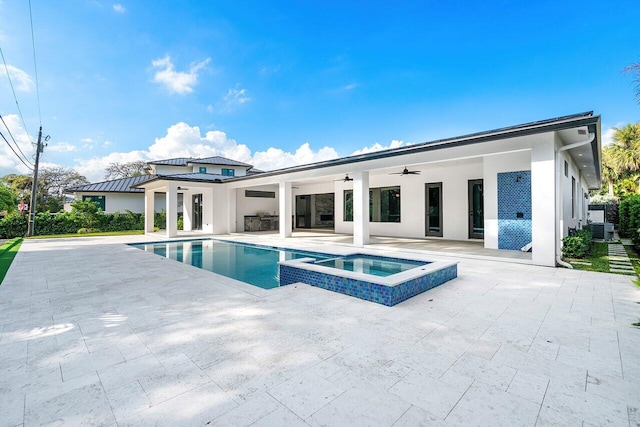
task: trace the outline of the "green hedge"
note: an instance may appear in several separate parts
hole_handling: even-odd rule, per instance
[[[592,235],[589,229],[582,229],[577,232],[575,236],[570,236],[566,237],[562,240],[563,244],[562,251],[563,257],[568,258],[582,258],[588,254],[592,245]]]
[[[619,232],[622,237],[630,237],[634,243],[637,249],[640,249],[640,194],[624,198],[620,203],[619,210]]]
[[[101,212],[94,215],[76,212],[66,212],[53,215],[46,213],[36,214],[34,235],[74,234],[83,229],[90,229],[98,231],[113,231],[144,230],[144,215],[129,212],[123,213],[118,212],[111,214],[105,214]],[[7,238],[22,237],[27,234],[28,216],[12,215],[0,220],[0,238]],[[159,228],[164,228],[165,218],[164,213],[156,213],[154,220]]]

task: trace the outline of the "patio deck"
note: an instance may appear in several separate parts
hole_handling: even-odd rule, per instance
[[[628,277],[494,261],[460,258],[458,279],[390,308],[301,284],[264,290],[121,244],[158,239],[154,235],[25,241],[0,290],[0,425],[172,425],[337,425],[413,426],[418,425],[640,425],[640,331],[630,325],[638,320],[640,291]],[[283,243],[312,250],[350,251],[350,247],[293,237]],[[265,243],[266,236],[233,235],[229,238]],[[390,253],[373,244],[364,249],[372,253]],[[283,244],[273,236],[268,236],[272,245]],[[434,254],[433,259],[458,259]]]

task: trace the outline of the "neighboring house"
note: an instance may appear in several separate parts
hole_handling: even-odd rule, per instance
[[[145,211],[144,190],[133,186],[158,177],[174,176],[183,179],[198,179],[206,181],[224,180],[230,177],[241,177],[261,172],[253,169],[251,165],[222,157],[215,156],[201,159],[185,158],[178,158],[154,161],[148,163],[150,175],[144,175],[127,178],[111,180],[68,188],[66,192],[74,195],[76,200],[91,200],[99,203],[100,208],[106,213],[131,211],[135,213],[141,213]],[[157,213],[165,208],[165,193],[156,193],[154,203]],[[180,203],[178,211],[182,211]]]
[[[588,190],[601,188],[601,118],[587,112],[456,137],[251,175],[249,164],[226,165],[235,172],[231,175],[210,159],[174,159],[150,163],[156,175],[132,186],[144,192],[147,232],[153,232],[152,212],[160,205],[167,210],[167,237],[177,236],[178,197],[182,197],[184,230],[199,230],[211,234],[275,229],[283,239],[289,237],[294,228],[327,228],[353,235],[354,247],[368,244],[370,235],[400,237],[482,241],[485,248],[518,250],[530,244],[532,248],[531,263],[555,267],[560,255],[561,240],[573,228],[580,228],[587,219]],[[159,194],[167,195],[164,204],[156,201]],[[107,192],[106,212],[110,210]],[[187,174],[181,168],[192,168]]]

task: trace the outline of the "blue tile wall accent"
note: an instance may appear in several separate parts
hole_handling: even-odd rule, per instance
[[[517,171],[513,172],[498,173],[498,249],[505,249],[518,250],[532,241],[532,221],[531,180],[531,171]],[[522,214],[521,218],[518,217],[518,213]]]
[[[287,265],[280,265],[280,286],[301,282],[325,289],[385,305],[392,306],[412,297],[442,284],[457,277],[457,265],[456,264],[394,286],[387,286],[333,275],[315,271],[311,271]]]

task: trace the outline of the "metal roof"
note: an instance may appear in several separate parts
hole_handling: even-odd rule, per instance
[[[178,166],[186,166],[189,164],[206,164],[217,165],[234,166],[251,167],[251,165],[223,157],[219,156],[211,156],[213,157],[201,158],[189,158],[183,157],[170,159],[151,161],[147,164],[163,165]]]
[[[156,175],[151,179],[135,184],[137,186],[148,182],[160,180],[171,181],[183,181],[196,182],[215,183],[219,183],[234,178],[231,176],[227,176],[218,174],[200,173],[186,173],[184,174]],[[143,189],[139,189],[139,190],[143,191]]]
[[[593,145],[595,164],[598,176],[600,174],[599,157],[596,152],[600,132],[595,132],[596,127],[599,131],[600,116],[594,116],[592,111],[582,113],[558,117],[486,131],[455,137],[437,140],[367,153],[296,166],[270,171],[257,175],[248,175],[233,178],[238,181],[322,168],[340,165],[363,162],[370,160],[399,156],[418,152],[429,151],[490,141],[510,138],[584,126],[588,126],[596,135]]]
[[[131,188],[132,185],[136,185],[153,179],[156,176],[150,175],[140,175],[140,176],[118,179],[83,185],[65,189],[65,193],[76,192],[110,192],[133,193],[140,193],[145,191],[139,188]]]

